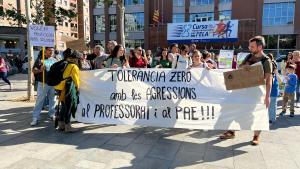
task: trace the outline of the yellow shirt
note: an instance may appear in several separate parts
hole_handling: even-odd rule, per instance
[[[78,90],[79,90],[80,84],[80,76],[79,78],[80,71],[77,65],[75,64],[68,64],[63,74],[63,78],[65,79],[69,77],[71,77],[77,89]],[[60,90],[61,92],[61,94],[59,98],[60,101],[64,101],[65,91],[65,86],[66,80],[62,80],[64,81],[61,81],[59,85],[55,86],[56,91],[57,90]]]

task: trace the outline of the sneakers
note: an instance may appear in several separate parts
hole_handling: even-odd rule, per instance
[[[65,122],[61,121],[58,121],[58,128],[56,128],[60,131],[64,131],[65,129]]]
[[[253,146],[255,146],[259,144],[259,136],[254,136],[252,142],[251,142]]]
[[[12,91],[13,89],[13,85],[11,83],[9,86],[9,90]]]
[[[294,117],[294,112],[291,112],[290,115],[290,117]]]
[[[79,129],[73,128],[70,123],[69,124],[65,124],[65,131],[64,129],[65,133],[73,133],[79,131]]]
[[[32,126],[36,126],[38,123],[38,119],[37,118],[33,118],[33,121],[29,124]]]
[[[284,111],[283,111],[278,115],[283,116],[287,113]]]
[[[47,120],[48,119],[50,121],[55,121],[55,115],[51,115],[53,116],[48,116]]]

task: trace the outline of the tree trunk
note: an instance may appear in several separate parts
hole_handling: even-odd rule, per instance
[[[118,25],[117,23],[118,26],[119,24],[119,29],[117,33],[118,34],[120,35],[118,36],[120,41],[119,42],[124,48],[125,46],[125,25],[124,27],[125,23],[125,13],[124,0],[117,0],[117,7],[120,13],[119,14],[119,18],[117,18]]]
[[[26,6],[27,24],[27,40],[28,58],[28,71],[27,94],[27,99],[30,101],[34,100],[34,92],[32,84],[33,80],[32,68],[33,64],[33,48],[30,43],[29,38],[29,26],[31,22],[30,2],[30,0],[26,0]]]

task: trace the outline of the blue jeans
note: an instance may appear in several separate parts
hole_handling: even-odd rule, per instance
[[[9,85],[11,85],[10,81],[7,79],[7,72],[0,72],[0,79],[1,77],[4,82],[5,82]]]
[[[296,89],[296,102],[299,102],[300,92],[299,86],[300,84],[300,79],[298,79]]]
[[[269,114],[269,120],[273,122],[275,122],[276,118],[277,101],[277,97],[270,97],[271,101],[270,99]]]
[[[37,97],[35,106],[33,110],[33,118],[39,119],[40,114],[42,110],[44,103],[46,97],[48,97],[49,103],[49,111],[48,115],[51,116],[53,116],[55,112],[55,91],[54,87],[50,86],[49,87],[46,83],[44,86],[44,88],[43,89],[43,84],[40,82],[38,82],[37,91]]]

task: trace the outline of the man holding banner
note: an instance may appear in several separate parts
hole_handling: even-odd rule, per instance
[[[263,49],[265,45],[265,41],[263,37],[261,36],[255,36],[255,37],[249,40],[249,49],[251,53],[252,54],[247,56],[239,67],[240,68],[249,69],[249,66],[260,62],[262,63],[264,72],[264,76],[266,84],[266,93],[264,101],[266,108],[269,108],[270,100],[270,95],[272,84],[272,65],[271,60],[267,57],[263,51]],[[229,130],[224,133],[219,137],[222,139],[230,139],[235,137],[235,131]],[[258,145],[259,143],[259,136],[261,132],[262,131],[254,131],[254,136],[252,141],[252,145]]]
[[[55,50],[51,47],[45,47],[45,52],[41,51],[39,56],[36,60],[33,67],[33,72],[35,75],[36,81],[38,81],[37,90],[37,97],[35,106],[33,110],[33,119],[31,123],[29,124],[32,126],[36,126],[40,117],[40,114],[42,110],[44,102],[46,97],[48,97],[49,103],[49,112],[48,114],[49,118],[53,119],[53,116],[55,112],[55,92],[54,87],[50,86],[49,86],[45,83],[47,80],[47,73],[50,69],[50,68],[57,60],[53,57],[54,51]],[[42,56],[43,54],[45,58],[43,61]]]

